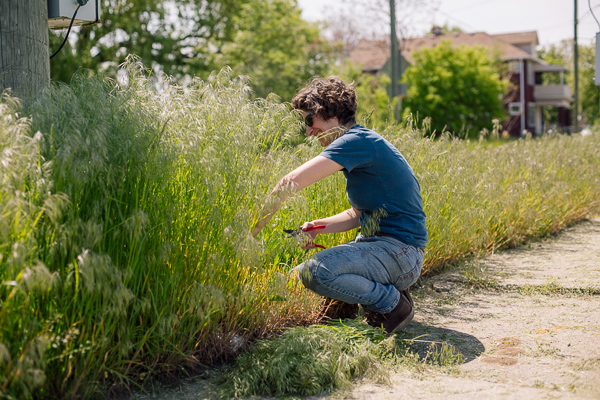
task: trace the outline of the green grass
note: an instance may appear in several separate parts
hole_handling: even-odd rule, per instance
[[[320,152],[316,143],[298,141],[300,118],[275,99],[253,101],[243,80],[231,78],[227,70],[182,89],[165,81],[164,91],[158,94],[143,68],[131,61],[127,85],[101,79],[76,79],[72,86],[53,86],[25,108],[4,95],[0,108],[0,398],[84,398],[105,395],[107,386],[135,387],[147,376],[170,373],[233,358],[238,350],[232,348],[231,339],[237,335],[249,340],[270,337],[290,326],[319,322],[321,300],[288,277],[288,272],[307,255],[280,232],[304,221],[340,212],[347,207],[343,175],[338,174],[313,185],[288,202],[256,240],[249,234],[267,193],[284,174]],[[407,125],[382,132],[406,157],[420,180],[431,240],[426,253],[425,272],[432,273],[451,263],[552,233],[599,210],[600,186],[600,134],[515,141],[493,146],[443,137],[436,141],[423,138],[422,132]],[[352,238],[352,233],[325,236],[319,241],[328,248]]]
[[[414,348],[415,340],[395,335],[386,335],[381,328],[375,328],[367,325],[359,319],[339,321],[331,321],[327,324],[291,328],[275,339],[260,341],[248,352],[242,354],[236,361],[220,378],[220,393],[222,398],[240,398],[252,396],[308,396],[336,390],[350,389],[353,382],[362,378],[380,384],[390,384],[390,372],[400,368],[419,369],[426,365],[447,368],[451,368],[464,362],[464,357],[453,345],[446,343],[431,343],[422,358]]]

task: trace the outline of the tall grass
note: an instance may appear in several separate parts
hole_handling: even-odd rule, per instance
[[[283,228],[293,228],[306,220],[347,209],[343,177],[339,173],[299,193],[276,216],[257,241],[250,236],[251,228],[268,191],[284,174],[321,151],[318,145],[298,142],[299,118],[276,99],[253,101],[243,80],[231,78],[227,70],[183,88],[167,83],[159,94],[140,65],[129,63],[127,83],[96,79],[80,79],[71,86],[54,86],[26,108],[5,95],[0,106],[0,392],[4,398],[76,398],[105,395],[109,387],[140,384],[149,374],[172,374],[184,367],[202,366],[232,356],[248,338],[262,338],[291,325],[318,321],[321,301],[287,276],[287,271],[307,255],[281,233]],[[445,138],[435,141],[424,139],[419,129],[403,128],[383,132],[406,156],[419,178],[423,192],[431,240],[426,257],[426,272],[472,254],[517,244],[530,237],[549,234],[597,209],[600,196],[599,153],[600,135],[523,140],[496,147]],[[327,247],[350,239],[353,233],[319,239]]]
[[[491,145],[483,140],[472,142],[445,137],[437,141],[421,139],[410,134],[397,137],[389,131],[393,143],[407,153],[421,185],[430,239],[427,248],[424,273],[433,272],[470,254],[482,254],[508,247],[514,247],[532,238],[554,234],[566,226],[600,211],[600,156],[597,151],[600,139],[597,133],[591,136],[544,136],[538,139],[514,140],[499,146]]]

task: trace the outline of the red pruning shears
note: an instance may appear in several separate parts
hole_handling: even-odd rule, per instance
[[[302,227],[292,230],[286,229],[282,231],[290,236],[288,237],[295,238],[302,245],[307,243],[308,235],[305,235],[305,231],[306,232],[319,229],[323,229],[327,226],[323,225],[316,225],[302,230]],[[316,248],[326,249],[324,246],[313,243]]]

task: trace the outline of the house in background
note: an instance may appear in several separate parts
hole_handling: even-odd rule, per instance
[[[454,46],[467,45],[477,45],[489,47],[492,53],[498,54],[501,60],[507,63],[507,78],[512,82],[504,98],[508,116],[503,123],[503,129],[509,132],[511,136],[520,137],[526,130],[538,136],[549,129],[569,130],[571,123],[570,105],[572,101],[570,87],[564,83],[564,73],[568,70],[563,66],[551,65],[537,57],[536,49],[539,43],[536,31],[490,35],[484,32],[443,34],[435,29],[433,34],[424,37],[407,39],[400,42],[401,58],[399,67],[401,75],[413,61],[411,53],[418,49],[434,47],[444,40],[450,40]],[[354,64],[361,65],[364,72],[375,74],[390,71],[390,53],[389,42],[361,40],[350,54],[350,59]],[[556,107],[557,120],[550,124],[544,120],[543,107]],[[560,84],[552,85],[543,85],[543,74],[558,74]],[[403,87],[400,92],[405,94],[407,88]]]

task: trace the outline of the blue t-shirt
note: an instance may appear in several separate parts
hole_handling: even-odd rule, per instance
[[[334,161],[342,166],[346,181],[347,196],[351,205],[362,213],[360,219],[361,233],[366,236],[372,235],[375,231],[395,238],[407,244],[423,248],[427,245],[428,237],[419,184],[411,168],[400,152],[389,142],[377,133],[359,125],[355,125],[339,138],[332,142],[320,155]]]

